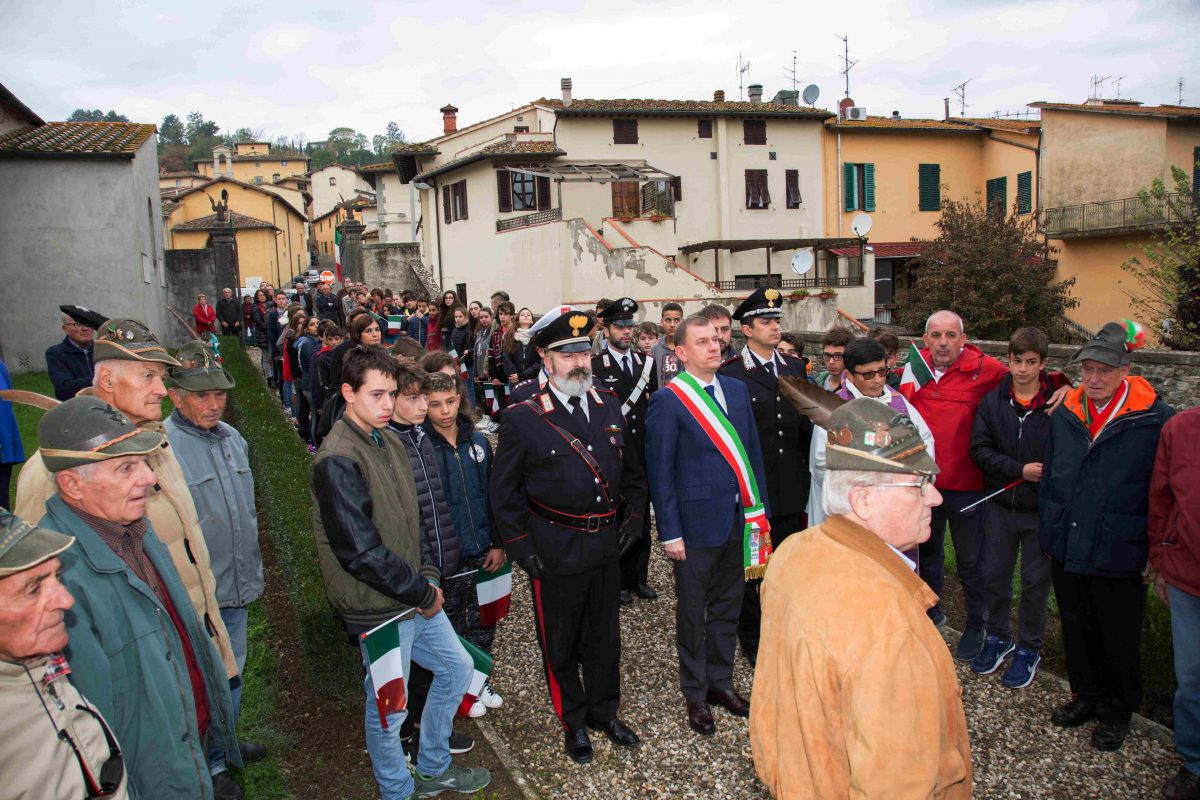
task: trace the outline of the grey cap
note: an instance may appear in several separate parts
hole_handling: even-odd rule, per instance
[[[18,573],[38,565],[63,552],[75,542],[75,538],[58,532],[32,525],[5,509],[0,508],[0,578]]]
[[[181,345],[175,355],[181,366],[169,368],[166,380],[169,386],[189,391],[227,390],[235,387],[235,382],[231,375],[222,365],[210,347],[200,340],[190,340]]]
[[[119,411],[95,396],[76,396],[45,413],[39,423],[38,434],[41,456],[46,467],[51,473],[127,455],[147,455],[161,448],[166,443],[166,436],[161,432],[139,428]]]
[[[159,362],[171,366],[178,366],[178,362],[171,356],[145,324],[140,321],[131,319],[111,319],[104,322],[97,331],[94,341],[94,361],[110,359]]]
[[[1143,347],[1145,342],[1145,332],[1139,324],[1131,320],[1106,323],[1097,334],[1077,351],[1071,359],[1071,364],[1078,364],[1086,360],[1096,361],[1114,367],[1120,367],[1131,363],[1134,351]]]

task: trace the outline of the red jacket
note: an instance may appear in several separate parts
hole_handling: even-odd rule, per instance
[[[214,306],[196,304],[193,309],[193,315],[196,326],[196,332],[201,335],[211,332],[216,332],[216,314]]]
[[[1003,363],[985,354],[974,345],[967,344],[958,358],[937,381],[931,380],[908,398],[928,424],[934,436],[936,461],[942,472],[937,477],[937,488],[961,491],[982,491],[984,476],[969,455],[970,441],[976,410],[983,397],[998,385],[1009,372]],[[923,349],[920,354],[931,364],[928,349]]]
[[[1194,444],[1200,440],[1200,408],[1193,408],[1176,415],[1165,424],[1160,437],[1150,487],[1147,532],[1150,544],[1149,559],[1152,566],[1172,585],[1194,595],[1200,595],[1200,460]]]

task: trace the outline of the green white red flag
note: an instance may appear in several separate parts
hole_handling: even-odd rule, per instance
[[[915,341],[910,343],[908,358],[902,376],[899,391],[907,400],[912,401],[914,397],[927,382],[936,380],[933,370],[925,359]]]
[[[340,283],[343,279],[342,274],[341,253],[342,233],[339,228],[335,228],[335,269],[337,279]]]
[[[464,695],[457,712],[459,716],[467,717],[471,707],[481,694],[483,687],[491,673],[494,663],[493,657],[461,636],[459,636],[460,643],[473,660],[473,671],[467,691]]]
[[[494,573],[481,568],[476,573],[476,583],[481,627],[489,627],[495,625],[498,621],[509,614],[511,602],[512,578],[512,566],[507,562]]]
[[[368,658],[370,674],[382,727],[387,730],[387,714],[406,709],[406,694],[403,671],[399,629],[399,625],[402,614],[361,635]]]
[[[449,351],[449,355],[453,358],[459,375],[464,384],[469,382],[469,375],[466,367],[456,349],[452,347]]]

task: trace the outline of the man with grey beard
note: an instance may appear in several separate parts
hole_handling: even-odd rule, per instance
[[[592,386],[589,334],[596,321],[572,306],[560,306],[545,314],[532,330],[533,341],[542,357],[547,384],[528,399],[508,407],[503,414],[489,492],[495,522],[509,557],[529,574],[537,630],[553,707],[565,731],[565,751],[575,763],[586,764],[594,758],[586,728],[600,730],[615,746],[639,747],[640,738],[617,717],[620,699],[619,556],[642,534],[647,488],[642,461],[626,450],[628,437],[617,395]]]

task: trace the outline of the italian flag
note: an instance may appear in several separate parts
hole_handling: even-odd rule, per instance
[[[484,388],[484,396],[486,412],[493,417],[499,410],[494,385],[490,384],[486,384]]]
[[[911,401],[924,385],[932,380],[936,381],[932,368],[922,355],[915,341],[912,341],[910,347],[907,362],[902,375],[899,391],[905,398]]]
[[[382,728],[387,729],[387,714],[406,709],[406,698],[399,633],[399,616],[361,635],[369,661],[369,668]]]
[[[469,715],[470,708],[480,695],[493,667],[494,662],[493,657],[459,635],[460,643],[473,660],[473,671],[467,691],[464,695],[457,712],[459,716],[465,717]]]
[[[343,279],[342,272],[341,253],[342,233],[340,229],[335,228],[335,268],[337,280],[341,283]]]
[[[405,325],[405,317],[401,315],[396,315],[388,314],[386,324],[386,334],[389,339],[393,339],[399,337]]]
[[[512,566],[507,562],[494,573],[479,568],[476,573],[476,584],[481,626],[486,627],[494,626],[498,621],[508,615],[510,610],[512,583]]]
[[[464,383],[468,382],[469,377],[467,369],[460,356],[455,348],[451,348],[449,351],[449,355],[453,358],[457,368],[459,376]]]

